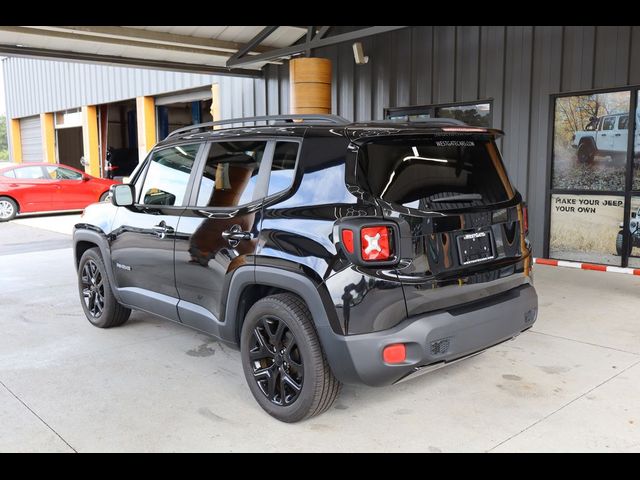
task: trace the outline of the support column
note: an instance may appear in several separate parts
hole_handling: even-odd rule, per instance
[[[290,59],[290,108],[292,114],[309,114],[314,113],[323,114],[327,114],[331,113],[331,61],[325,58],[303,57]]]
[[[221,120],[221,109],[220,92],[220,88],[219,84],[212,84],[211,91],[212,89],[212,101],[210,109],[210,112],[212,116],[213,121]],[[214,126],[214,129],[219,129],[221,126]]]
[[[10,160],[15,163],[22,163],[23,159],[22,154],[20,119],[10,119],[10,148],[11,146],[10,155]]]
[[[54,113],[41,113],[40,115],[41,131],[42,140],[43,162],[56,163],[55,127],[54,126]]]
[[[139,162],[143,161],[148,153],[156,143],[156,131],[155,104],[154,97],[136,97],[137,124],[138,146],[139,158]]]
[[[98,132],[97,109],[95,105],[90,106],[82,106],[82,113],[83,148],[85,161],[89,163],[85,167],[85,171],[91,175],[98,177],[100,176],[100,162],[99,141]]]

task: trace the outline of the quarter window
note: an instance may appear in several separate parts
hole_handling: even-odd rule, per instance
[[[215,142],[211,144],[201,180],[197,201],[197,207],[232,207],[247,204],[256,199],[254,195],[259,169],[267,143],[266,141],[239,141],[235,142]]]
[[[16,178],[14,170],[9,170],[3,173],[4,178],[5,177],[12,178]]]
[[[140,202],[145,205],[153,205],[176,206],[182,205],[186,192],[189,179],[200,144],[174,146],[157,151],[152,154],[141,191]]]
[[[294,175],[299,146],[298,142],[277,142],[272,163],[268,191],[268,195],[278,193],[289,188],[293,182]]]

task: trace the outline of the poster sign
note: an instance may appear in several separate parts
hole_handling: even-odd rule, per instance
[[[621,257],[617,249],[618,234],[621,232],[624,212],[624,196],[590,195],[553,194],[551,200],[550,256],[554,258],[592,263],[601,263],[611,265],[621,265]]]
[[[629,109],[630,91],[615,92],[557,98],[555,102],[554,125],[552,188],[556,190],[578,190],[623,191],[624,187],[628,142]]]
[[[640,197],[637,196],[631,197],[629,225],[628,232],[623,232],[622,228],[620,233],[628,235],[629,241],[627,248],[630,254],[628,266],[634,268],[640,268]]]

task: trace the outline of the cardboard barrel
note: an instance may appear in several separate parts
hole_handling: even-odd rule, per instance
[[[330,59],[309,57],[301,57],[290,60],[290,109],[292,114],[308,114],[312,113],[327,114],[331,114],[331,80],[332,74],[331,67],[331,63]]]

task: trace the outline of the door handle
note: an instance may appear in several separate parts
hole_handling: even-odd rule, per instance
[[[154,225],[151,229],[160,239],[163,239],[166,235],[167,234],[174,233],[174,229],[172,227],[168,226],[167,226],[165,221],[161,221],[158,225]]]
[[[247,232],[242,230],[242,229],[238,224],[234,225],[228,230],[222,232],[222,237],[228,242],[231,247],[236,247],[240,241],[245,240],[251,240],[252,236],[251,232]]]
[[[621,133],[616,133],[615,135],[616,137],[621,136]]]
[[[601,136],[607,136],[607,134],[606,133],[602,133]]]

